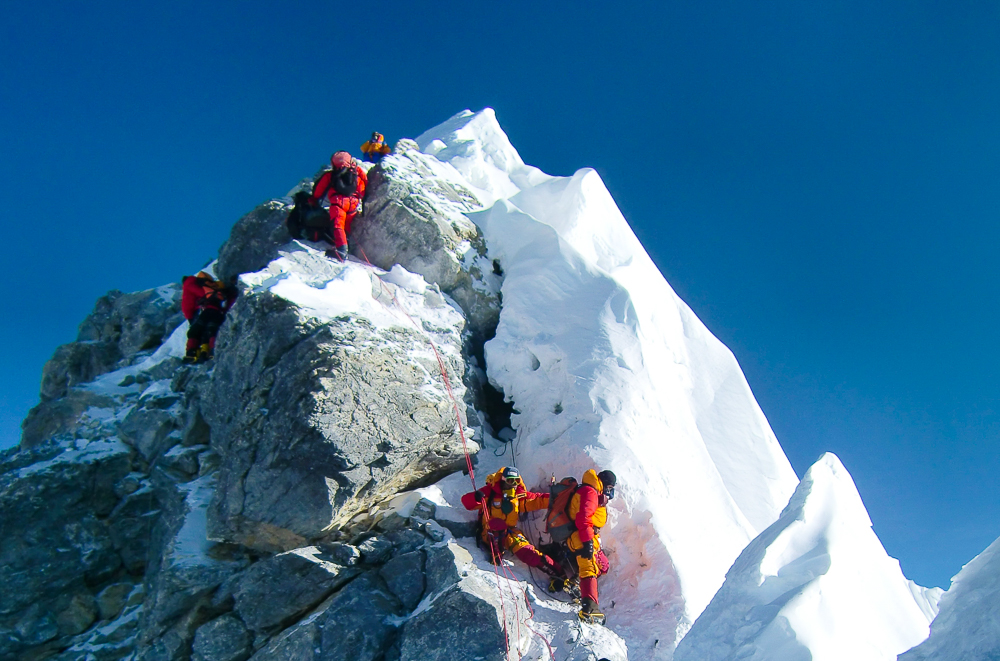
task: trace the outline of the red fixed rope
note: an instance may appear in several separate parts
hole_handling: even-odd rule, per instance
[[[474,491],[478,490],[459,408],[450,381],[445,363],[432,338],[412,317],[398,299],[394,292],[390,290],[376,273],[381,288],[391,297],[393,302],[419,332],[425,336],[435,356],[448,396],[452,403],[458,425],[469,476]],[[490,538],[490,547],[500,600],[507,655],[509,660],[511,651],[510,638],[507,626],[507,618],[500,578],[500,566],[508,583],[508,587],[515,602],[515,617],[517,612],[515,592],[513,584],[515,580],[501,559],[502,551],[494,541]],[[548,640],[525,622],[526,627],[542,640],[548,649],[550,658],[554,658],[553,650]],[[525,590],[523,596],[530,618],[534,615]],[[374,271],[375,267],[371,263],[363,249],[359,247],[366,264]],[[521,635],[520,629],[521,619],[516,617],[518,628],[518,642]],[[482,505],[483,516],[488,518],[485,500]],[[519,645],[515,647],[519,660],[521,656]]]

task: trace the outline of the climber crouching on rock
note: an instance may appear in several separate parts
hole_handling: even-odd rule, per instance
[[[181,306],[184,317],[190,322],[184,362],[189,364],[205,362],[213,357],[216,336],[238,293],[234,283],[229,285],[216,280],[206,272],[202,271],[196,275],[182,277],[182,297]]]
[[[387,155],[391,153],[391,149],[384,141],[384,136],[377,132],[373,132],[371,139],[362,144],[360,148],[363,154],[363,160],[367,162],[378,163]]]
[[[579,573],[582,606],[579,615],[580,619],[589,622],[604,624],[606,618],[599,608],[597,578],[610,570],[610,564],[601,547],[600,530],[607,522],[607,504],[615,495],[616,476],[611,470],[605,470],[598,473],[591,468],[584,473],[583,482],[577,489],[570,501],[568,513],[577,528],[566,542],[568,549],[576,556]]]
[[[499,564],[504,550],[509,550],[525,564],[539,569],[553,578],[565,578],[565,573],[561,566],[550,557],[535,549],[520,530],[516,527],[521,513],[543,510],[548,507],[549,493],[528,492],[516,467],[504,467],[486,478],[486,485],[478,490],[464,495],[461,500],[467,510],[481,510],[482,533],[481,540],[487,544],[487,552],[493,564]]]
[[[347,235],[350,231],[352,222],[359,210],[364,198],[367,181],[366,173],[355,161],[348,152],[338,151],[331,158],[332,170],[323,173],[314,186],[311,201],[317,206],[322,199],[327,198],[330,204],[329,212],[334,248],[326,253],[328,257],[346,261],[348,253]]]

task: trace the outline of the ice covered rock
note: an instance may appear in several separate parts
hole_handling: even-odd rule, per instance
[[[215,487],[215,475],[209,475],[187,483],[178,483],[162,472],[154,472],[153,479],[163,513],[153,531],[150,543],[151,555],[144,579],[146,596],[142,621],[141,643],[150,649],[150,659],[175,658],[178,651],[190,645],[196,628],[212,617],[219,614],[210,597],[223,582],[246,567],[250,561],[240,549],[216,548],[206,535],[206,512]]]
[[[748,545],[726,576],[726,581],[676,649],[675,661],[721,661],[734,658],[763,661],[837,661],[851,658],[860,661],[889,661],[926,637],[936,595],[915,588],[902,574],[897,561],[886,554],[872,528],[871,523],[852,479],[837,457],[827,452],[808,470],[779,519]]]
[[[940,611],[930,625],[930,636],[919,645],[899,656],[899,661],[994,661],[1000,658],[1000,620],[997,615],[1000,605],[1000,538],[979,555],[963,567],[953,579],[949,590],[940,597]]]
[[[218,487],[210,517],[210,534],[216,538],[271,552],[300,547],[397,491],[431,482],[466,465],[453,407],[439,369],[445,365],[456,401],[463,399],[462,316],[418,277],[409,276],[401,286],[390,282],[388,276],[356,263],[339,264],[327,259],[322,252],[296,242],[264,270],[242,276],[243,294],[219,336],[216,364],[203,412],[212,429],[212,446],[222,457]],[[393,301],[392,293],[408,311],[404,315]],[[441,363],[428,341],[433,337]],[[458,412],[465,419],[464,403]]]
[[[364,214],[355,220],[350,237],[354,252],[387,271],[397,264],[437,285],[459,303],[474,331],[482,335],[491,333],[497,322],[500,309],[498,295],[500,278],[493,272],[481,231],[462,214],[483,209],[482,203],[454,169],[414,148],[387,157],[369,172],[369,184]]]

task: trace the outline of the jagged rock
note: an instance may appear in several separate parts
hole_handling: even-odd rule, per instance
[[[160,512],[155,490],[147,483],[145,486],[125,496],[108,518],[110,534],[127,570],[134,575],[140,574],[147,564],[149,553],[149,544],[153,527],[159,518]]]
[[[473,562],[472,557],[466,550],[454,542],[450,542],[440,546],[433,546],[426,549],[426,558],[425,569],[427,594],[433,594],[441,592],[462,579],[468,572],[468,568]]]
[[[117,500],[113,486],[131,471],[128,448],[114,440],[63,447],[61,452],[48,460],[3,473],[0,477],[0,562],[0,615],[15,613],[33,604],[44,604],[58,595],[71,592],[88,584],[99,584],[108,579],[121,564],[106,526],[102,521]]]
[[[199,455],[203,452],[207,450],[207,446],[176,446],[161,457],[158,465],[188,477],[196,476],[199,472]]]
[[[413,551],[423,546],[426,541],[426,536],[417,530],[407,528],[399,531],[389,533],[385,536],[393,543],[394,551],[397,555],[405,554]]]
[[[101,620],[110,620],[115,618],[122,612],[129,597],[135,588],[134,584],[127,582],[123,582],[110,585],[103,589],[96,597],[96,603],[98,610],[98,614]]]
[[[359,544],[358,549],[361,555],[362,561],[368,564],[381,564],[388,558],[392,551],[393,547],[392,542],[387,539],[376,537],[370,537]]]
[[[280,554],[255,564],[241,576],[240,583],[234,594],[236,612],[251,631],[266,631],[278,628],[317,605],[339,587],[359,574],[359,570],[336,564],[317,547],[307,547]]]
[[[234,616],[228,614],[219,617],[203,625],[196,630],[192,650],[192,661],[244,661],[250,656],[252,649],[252,640],[246,628],[240,620]]]
[[[278,255],[277,251],[278,247],[290,241],[291,237],[284,224],[291,207],[277,200],[272,200],[262,204],[241,218],[232,228],[229,240],[221,247],[215,270],[218,277],[226,282],[239,274],[261,270]]]
[[[21,645],[28,647],[40,645],[55,638],[59,635],[59,628],[54,615],[36,603],[31,606],[22,616],[15,626],[15,630]]]
[[[210,606],[207,598],[201,598],[172,625],[153,639],[149,641],[149,630],[143,632],[145,640],[140,640],[137,645],[136,654],[137,661],[185,661],[189,659],[192,645],[198,628],[218,615]]]
[[[400,632],[400,661],[428,661],[434,659],[453,661],[506,661],[506,644],[504,624],[504,612],[507,618],[506,627],[508,632],[515,631],[517,620],[527,618],[525,606],[520,599],[501,604],[496,587],[478,575],[466,577],[434,598],[428,607],[407,621]]]
[[[273,553],[302,546],[397,491],[431,482],[464,466],[462,443],[456,433],[454,413],[433,359],[422,362],[411,353],[426,350],[426,339],[402,327],[375,328],[363,318],[338,317],[324,324],[299,312],[297,306],[265,289],[246,291],[221,332],[211,386],[204,394],[203,412],[212,428],[212,447],[223,456],[218,488],[209,517],[209,536]],[[300,268],[305,277],[345,267],[297,248],[268,269]],[[443,357],[452,374],[465,374],[459,356],[460,340],[455,333],[455,350]],[[451,384],[460,398],[465,393],[455,381]],[[266,281],[270,270],[253,275]]]
[[[98,610],[93,595],[85,591],[80,591],[63,599],[69,603],[62,604],[55,618],[61,636],[72,636],[86,631],[98,616]]]
[[[53,400],[65,396],[70,387],[90,381],[100,375],[112,370],[123,356],[116,342],[106,341],[72,342],[58,347],[43,369],[40,394],[43,401]]]
[[[146,461],[153,461],[182,440],[171,433],[177,428],[177,419],[171,412],[159,409],[136,408],[131,411],[117,428],[122,440],[136,448]]]
[[[396,630],[388,618],[400,613],[399,603],[383,584],[375,572],[368,572],[353,581],[325,602],[313,613],[294,626],[283,632],[251,658],[255,661],[320,661],[330,659],[350,659],[354,661],[377,661],[394,642]]]
[[[414,551],[393,557],[379,570],[381,576],[390,590],[400,601],[408,611],[413,610],[419,602],[424,592],[424,554],[420,551]]]
[[[114,407],[116,403],[111,397],[80,388],[70,388],[62,398],[44,401],[31,409],[22,423],[22,434],[20,446],[24,448],[30,448],[40,444],[58,435],[62,435],[75,429],[82,415],[90,408],[103,409]]]
[[[458,521],[443,519],[439,519],[435,521],[457,538],[470,537],[475,537],[477,526],[477,521]]]
[[[334,542],[322,545],[323,550],[328,553],[336,562],[345,566],[355,566],[361,559],[361,553],[357,547],[350,544],[339,542]]]
[[[180,288],[176,283],[157,288],[128,294],[113,290],[97,301],[94,311],[80,324],[77,341],[82,342],[92,341],[109,342],[116,344],[124,357],[131,357],[140,351],[158,346],[184,320],[180,314]]]
[[[115,290],[98,300],[94,310],[80,326],[77,341],[58,347],[53,356],[44,366],[40,393],[43,402],[65,397],[73,386],[89,382],[98,376],[115,369],[122,359],[131,359],[142,351],[157,347],[184,320],[179,311],[180,291],[176,285],[167,285],[159,288],[128,294]]]
[[[355,219],[350,240],[353,251],[357,251],[377,266],[387,270],[398,263],[410,272],[419,274],[456,300],[465,312],[474,332],[486,336],[499,320],[499,286],[492,271],[492,264],[486,257],[486,247],[480,230],[463,213],[482,209],[482,203],[471,190],[439,169],[432,158],[413,148],[387,157],[370,171],[364,215]]]
[[[152,481],[162,513],[154,527],[150,542],[150,557],[145,576],[146,597],[142,623],[144,644],[161,637],[159,642],[153,643],[152,660],[173,659],[176,652],[174,639],[190,642],[196,627],[218,614],[212,603],[211,594],[230,577],[246,568],[248,561],[239,554],[227,557],[213,552],[212,544],[206,539],[204,526],[207,505],[215,486],[214,476],[203,477],[179,485],[164,471],[157,469],[152,474]],[[180,618],[186,624],[171,626]],[[192,620],[195,610],[201,614]]]

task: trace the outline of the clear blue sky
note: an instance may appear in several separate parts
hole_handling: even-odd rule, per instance
[[[491,107],[526,161],[556,175],[596,167],[667,279],[717,336],[732,348],[787,454],[799,475],[825,450],[836,452],[852,472],[885,547],[920,584],[947,586],[950,576],[1000,534],[998,290],[1000,195],[1000,6],[995,2],[661,2],[627,6],[585,2],[324,3],[311,2],[76,2],[8,4],[0,30],[0,145],[5,311],[1,321],[4,378],[0,384],[0,447],[16,443],[20,419],[36,401],[42,366],[57,345],[71,340],[97,297],[112,288],[133,291],[177,280],[211,258],[238,216],[316,171],[336,148],[356,148],[375,129],[394,139],[415,135],[465,108]]]

